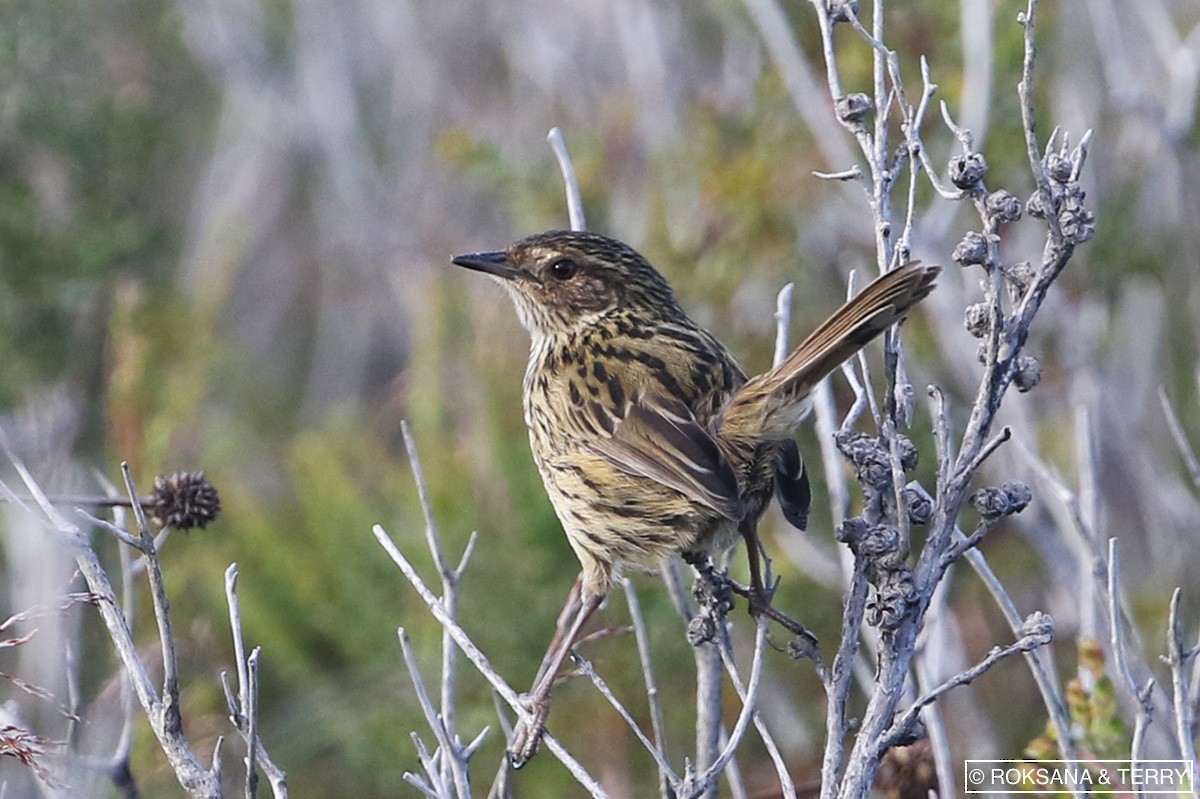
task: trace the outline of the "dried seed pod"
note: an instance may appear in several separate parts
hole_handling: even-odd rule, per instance
[[[1041,611],[1034,611],[1024,621],[1020,630],[1022,637],[1032,637],[1042,639],[1047,643],[1053,638],[1055,630],[1054,622],[1051,616]]]
[[[985,200],[985,209],[991,217],[1001,223],[1015,222],[1020,219],[1022,211],[1021,201],[1005,189],[990,193]]]
[[[859,122],[871,112],[874,106],[872,99],[864,93],[852,93],[837,100],[835,108],[839,118],[845,122]]]
[[[891,468],[889,454],[881,445],[878,439],[863,433],[847,434],[839,434],[835,438],[835,442],[842,454],[854,465],[858,479],[866,486],[880,490],[887,488],[891,483]]]
[[[1007,492],[998,487],[990,487],[974,491],[969,498],[969,502],[978,513],[986,519],[995,519],[1009,514],[1010,503]]]
[[[969,231],[954,249],[952,258],[957,262],[964,266],[983,264],[987,261],[988,253],[988,242],[986,237],[981,233],[974,231]]]
[[[1010,513],[1018,513],[1024,510],[1028,506],[1032,499],[1032,492],[1028,485],[1020,481],[1011,481],[1004,483],[1001,487],[1008,496],[1010,507]]]
[[[1067,193],[1059,213],[1059,222],[1064,238],[1076,245],[1090,240],[1094,235],[1094,214],[1082,204],[1083,191]]]
[[[867,619],[868,623],[883,630],[895,630],[900,626],[913,602],[915,592],[910,571],[906,567],[893,570],[889,570],[880,575],[874,595],[866,603]]]
[[[182,472],[156,477],[150,503],[147,507],[153,519],[160,525],[185,530],[196,528],[203,529],[217,517],[221,509],[218,491],[205,477],[204,473]]]
[[[1048,153],[1045,158],[1046,172],[1050,179],[1061,184],[1066,184],[1070,179],[1074,169],[1074,165],[1070,158],[1056,153]]]
[[[948,171],[950,180],[957,188],[965,190],[970,189],[978,185],[986,173],[989,166],[981,153],[968,153],[951,158]]]
[[[1035,190],[1026,202],[1026,211],[1032,217],[1040,219],[1047,218],[1050,214],[1049,205],[1049,201],[1045,193],[1040,190]]]
[[[861,556],[876,558],[896,552],[899,547],[899,533],[893,528],[886,525],[876,525],[868,528],[861,537],[854,548],[855,553]]]
[[[1042,368],[1038,359],[1032,356],[1023,355],[1017,358],[1014,382],[1019,392],[1025,393],[1037,386],[1040,381],[1042,373]]]
[[[989,311],[988,306],[984,303],[980,302],[968,306],[965,312],[964,323],[965,327],[970,334],[977,338],[982,338],[987,332],[989,324]]]
[[[981,489],[971,494],[968,500],[977,512],[986,519],[994,519],[1020,512],[1027,507],[1032,498],[1032,493],[1027,485],[1019,481],[1011,481],[1001,486]]]
[[[844,520],[837,529],[835,534],[838,541],[849,545],[852,547],[856,545],[869,530],[869,526],[863,518],[859,517],[851,517]]]
[[[916,489],[916,483],[911,483],[904,491],[904,496],[910,523],[917,525],[924,525],[928,523],[932,513],[932,503],[925,493]]]

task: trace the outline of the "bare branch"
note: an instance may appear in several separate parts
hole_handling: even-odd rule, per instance
[[[460,749],[451,738],[453,732],[445,723],[444,717],[439,716],[435,709],[427,691],[406,631],[402,626],[397,632],[404,659],[421,708],[427,723],[437,739],[442,759],[457,763],[462,761]],[[456,795],[462,799],[467,799],[471,796],[468,775],[465,769],[455,767],[453,774]]]
[[[1179,618],[1179,607],[1182,595],[1181,589],[1177,587],[1173,592],[1169,608],[1168,629],[1168,649],[1167,662],[1170,668],[1176,729],[1176,741],[1183,759],[1188,762],[1196,762],[1196,756],[1193,703],[1188,692],[1187,676],[1191,663],[1197,656],[1197,650],[1187,648]]]
[[[258,777],[257,763],[258,759],[258,697],[259,693],[258,674],[258,667],[261,649],[256,646],[247,659],[248,688],[245,693],[247,702],[243,709],[247,720],[247,754],[245,760],[245,799],[254,799],[257,793]]]
[[[124,615],[118,604],[106,571],[80,528],[68,520],[54,507],[19,457],[13,451],[5,434],[0,429],[0,445],[44,515],[41,523],[56,531],[57,535],[71,546],[78,567],[91,593],[96,597],[95,604],[155,735],[181,785],[194,797],[220,797],[220,785],[209,771],[201,766],[179,725],[168,723],[168,714],[153,685],[147,668],[139,653]],[[1,482],[0,489],[28,511],[28,507]]]
[[[899,715],[887,733],[883,750],[895,745],[908,734],[922,709],[953,688],[970,683],[983,674],[999,661],[1014,654],[1029,652],[1050,643],[1051,633],[1045,630],[1035,630],[1023,636],[1007,647],[993,647],[985,658],[973,666],[955,675],[919,698],[903,713]],[[1038,621],[1031,616],[1031,620]]]
[[[435,618],[450,634],[462,652],[516,714],[525,719],[529,713],[520,701],[518,694],[495,670],[486,656],[473,642],[457,622],[449,616],[441,603],[381,526],[376,524],[373,528],[373,534],[389,556],[416,590]],[[557,739],[547,731],[542,738],[547,747],[593,797],[606,797],[607,793]]]
[[[566,146],[565,140],[559,128],[554,126],[549,132],[547,138],[554,152],[558,162],[565,186],[569,217],[571,229],[575,231],[586,231],[587,227],[580,190],[573,164]]]
[[[1161,405],[1176,447],[1184,461],[1189,475],[1195,488],[1200,491],[1200,461],[1193,450],[1173,405],[1167,395],[1164,387],[1160,386],[1158,392]]]
[[[1153,693],[1155,681],[1150,677],[1144,687],[1139,687],[1133,675],[1123,635],[1124,618],[1119,610],[1119,595],[1120,591],[1117,538],[1109,538],[1107,578],[1107,607],[1111,649],[1115,660],[1116,672],[1130,694],[1136,700],[1138,709],[1135,719],[1135,729],[1131,751],[1131,767],[1136,768],[1144,756],[1145,735],[1154,713]]]
[[[773,365],[777,366],[782,363],[789,353],[789,330],[791,315],[791,306],[794,289],[794,283],[786,283],[777,294],[776,309],[774,317],[776,322],[776,333],[774,350]]]
[[[646,690],[657,764],[660,758],[665,758],[665,726],[657,682],[654,673],[645,621],[635,590],[631,581],[625,577],[618,579],[623,589],[629,610]],[[668,786],[673,784],[675,778],[670,769],[664,769],[659,765],[660,795],[666,796]]]
[[[575,662],[583,674],[589,678],[597,689],[622,718],[638,740],[654,759],[660,773],[664,776],[674,792],[678,793],[680,789],[677,778],[659,746],[649,740],[625,707],[616,697],[603,679],[588,660],[573,652]]]
[[[267,776],[275,799],[286,799],[288,792],[286,774],[271,758],[257,732],[257,708],[258,680],[257,671],[261,648],[256,647],[249,656],[246,655],[239,600],[237,591],[238,573],[237,563],[232,563],[225,572],[225,590],[233,640],[238,686],[236,691],[230,686],[226,671],[221,673],[221,680],[230,716],[230,720],[241,736],[248,750],[247,765],[247,790],[256,789],[257,776],[253,785],[249,782],[251,772],[260,767]]]
[[[788,772],[785,761],[777,743],[767,727],[761,713],[755,709],[752,720],[775,768],[780,784],[780,791],[784,799],[797,799],[794,781]],[[730,638],[726,628],[719,637],[722,661],[732,684],[744,707],[748,701],[749,690],[742,681],[732,654]],[[721,746],[727,748],[732,740],[729,736],[725,736]],[[759,657],[757,638],[754,658]],[[727,768],[732,769],[736,761],[730,760]]]
[[[469,539],[457,568],[451,566],[445,553],[413,435],[406,420],[400,426],[424,518],[426,543],[438,570],[442,585],[442,604],[451,619],[458,619],[458,590],[462,574],[469,560],[477,536],[473,533]],[[454,740],[456,723],[457,649],[448,631],[443,628],[441,675],[441,720],[447,740]],[[469,784],[466,757],[460,747],[443,746],[443,782],[453,781],[456,787]],[[469,796],[469,792],[460,795]]]
[[[832,172],[826,172],[814,170],[812,172],[813,176],[821,180],[836,181],[848,181],[859,180],[863,178],[863,174],[861,168],[856,165],[848,169]]]
[[[749,681],[743,701],[743,705],[728,741],[717,757],[691,785],[685,782],[684,793],[688,796],[698,796],[705,792],[718,778],[732,758],[747,730],[755,711],[758,690],[762,674],[762,657],[766,641],[766,617],[760,616],[757,620],[754,654]]]

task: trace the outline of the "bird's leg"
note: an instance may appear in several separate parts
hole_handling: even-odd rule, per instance
[[[762,606],[769,607],[776,586],[765,587],[762,572],[760,550],[761,545],[756,530],[756,525],[753,521],[745,520],[739,526],[739,531],[742,535],[746,545],[751,581],[750,591],[747,595],[751,613],[755,615]]]
[[[581,605],[581,594],[584,574],[580,573],[570,591],[567,599],[556,621],[556,626],[554,634],[533,681],[534,686],[541,681],[569,627],[570,623],[578,613]]]
[[[510,763],[515,768],[520,768],[536,754],[544,731],[550,708],[550,693],[558,672],[578,637],[581,629],[603,600],[604,596],[590,591],[578,581],[576,589],[572,590],[560,619],[569,615],[568,609],[577,608],[574,618],[564,635],[560,626],[544,658],[533,687],[522,699],[530,713],[529,717],[521,720],[516,727],[511,747],[508,752]]]
[[[752,521],[743,521],[738,528],[745,541],[748,556],[751,584],[748,588],[729,581],[730,590],[746,596],[751,616],[763,616],[774,621],[792,634],[804,640],[806,644],[815,648],[818,640],[804,625],[773,607],[772,600],[777,584],[768,586],[764,583],[760,553],[760,541],[757,535],[756,524]]]

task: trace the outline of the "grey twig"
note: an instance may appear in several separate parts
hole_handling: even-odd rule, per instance
[[[863,175],[861,168],[856,165],[848,169],[832,172],[826,172],[814,170],[812,172],[813,176],[821,180],[838,181],[849,181],[862,179]]]
[[[844,604],[840,642],[828,674],[822,674],[827,699],[826,720],[826,741],[821,770],[821,798],[828,799],[837,796],[844,755],[844,739],[849,727],[847,720],[847,707],[853,672],[853,663],[860,644],[860,630],[864,616],[869,587],[865,574],[867,564],[863,558],[856,558]]]
[[[451,565],[445,553],[413,435],[407,421],[403,421],[401,427],[406,450],[424,519],[426,544],[432,556],[442,583],[442,604],[450,618],[457,620],[459,584],[474,547],[476,535],[472,532],[457,568]],[[441,674],[441,720],[448,742],[457,741],[455,729],[457,672],[457,649],[448,631],[443,628]],[[469,786],[467,758],[460,745],[443,746],[442,780],[460,786]],[[469,797],[469,791],[459,795]]]
[[[453,732],[446,726],[444,717],[439,715],[435,709],[427,691],[411,646],[410,640],[404,628],[399,628],[397,632],[404,659],[422,711],[429,726],[438,742],[440,758],[442,762],[459,759],[459,753],[455,751],[457,747],[451,739]],[[455,769],[453,773],[454,785],[457,797],[467,799],[471,796],[468,775],[464,769]],[[443,785],[446,775],[436,768],[427,772],[426,778],[436,785]]]
[[[636,592],[631,581],[626,578],[620,578],[619,582],[623,588],[629,610],[645,686],[650,717],[657,765],[660,759],[665,759],[665,725],[658,687],[654,673],[645,621]],[[660,764],[658,768],[659,773],[660,795],[666,797],[668,786],[673,786],[674,776],[670,768],[664,769]]]
[[[1050,634],[1045,632],[1032,632],[1022,636],[1014,643],[1006,647],[993,647],[985,658],[971,667],[955,675],[919,698],[905,711],[897,717],[886,734],[884,749],[894,745],[908,734],[922,709],[953,688],[970,683],[987,671],[999,661],[1013,654],[1029,652],[1047,644],[1051,639]]]
[[[1116,673],[1137,703],[1134,731],[1131,748],[1131,767],[1136,770],[1140,761],[1144,759],[1144,749],[1146,733],[1153,717],[1153,694],[1155,682],[1153,678],[1148,678],[1145,686],[1139,686],[1134,678],[1123,635],[1124,619],[1119,609],[1119,595],[1120,591],[1117,538],[1109,538],[1107,578],[1107,607],[1110,636],[1110,645],[1115,659]]]
[[[791,307],[794,288],[794,283],[786,283],[777,294],[776,309],[774,316],[776,324],[776,331],[773,360],[773,365],[777,366],[782,363],[790,351],[789,342],[789,329],[791,317]]]
[[[796,799],[795,785],[777,743],[767,727],[761,713],[754,709],[752,720],[775,768],[780,784],[780,791],[784,799]],[[734,659],[729,635],[727,629],[718,637],[722,660],[730,680],[744,707],[750,699],[748,687],[743,684]],[[726,735],[722,741],[722,747],[729,748],[732,737]],[[755,659],[761,657],[758,647],[760,642],[756,636]],[[736,766],[732,758],[728,763],[727,770]]]
[[[839,134],[837,126],[824,111],[820,85],[801,50],[785,11],[776,0],[743,0],[748,12],[763,39],[765,46],[791,97],[793,106],[813,134],[815,141],[827,163],[832,164],[847,163],[854,155]]]
[[[689,784],[686,779],[681,794],[689,798],[703,795],[716,781],[732,758],[741,742],[756,711],[757,694],[762,674],[762,663],[766,640],[766,617],[759,617],[757,621],[754,655],[749,681],[743,699],[743,705],[733,729],[729,734],[728,741],[714,761],[698,776]]]
[[[583,231],[587,230],[581,194],[576,175],[563,135],[558,127],[553,127],[549,132],[547,138],[558,161],[565,186],[568,210],[571,229],[575,231]]]
[[[230,620],[238,685],[236,690],[230,685],[226,671],[220,674],[231,722],[239,733],[248,750],[247,761],[246,787],[248,791],[257,789],[257,768],[261,767],[269,782],[275,799],[286,799],[288,795],[286,774],[271,758],[257,731],[258,699],[258,665],[261,650],[257,646],[247,657],[237,588],[238,578],[238,566],[232,562],[225,572],[225,591]]]
[[[241,727],[245,720],[244,715],[249,700],[248,696],[249,678],[240,611],[240,604],[237,592],[238,569],[236,563],[231,563],[225,573],[225,590],[230,619],[238,681],[237,704],[231,704],[229,709],[234,719],[235,726]]]
[[[244,710],[247,721],[247,754],[245,760],[245,799],[254,799],[257,793],[258,777],[258,697],[259,693],[258,674],[258,667],[261,651],[261,647],[255,647],[247,659],[247,667],[248,687],[245,693],[246,703]]]
[[[1065,700],[1062,695],[1053,659],[1043,649],[1035,649],[1024,654],[1048,712],[1063,759],[1072,762],[1078,759]],[[965,550],[963,557],[975,572],[993,598],[1013,633],[1019,636],[1023,621],[1012,599],[988,563],[983,553],[976,549]],[[957,536],[962,536],[961,531],[956,531]]]
[[[210,771],[202,767],[178,723],[170,723],[168,713],[153,684],[146,666],[140,655],[106,572],[83,531],[63,516],[48,499],[35,479],[12,449],[5,434],[0,430],[0,446],[24,483],[43,515],[38,519],[71,547],[78,567],[90,591],[96,598],[95,603],[140,704],[146,714],[156,738],[182,787],[193,797],[219,797],[221,793],[219,782]],[[30,509],[1,482],[0,490],[25,509]]]
[[[681,787],[675,774],[660,748],[646,736],[630,713],[612,692],[606,682],[596,671],[591,662],[574,652],[574,662],[583,674],[589,678],[600,693],[618,713],[632,731],[638,740],[654,759],[661,775],[664,775],[673,792],[678,793]]]
[[[1164,387],[1160,386],[1158,390],[1159,399],[1175,445],[1184,461],[1189,475],[1195,488],[1200,491],[1200,461],[1197,457],[1189,441],[1173,405],[1167,395]]]
[[[1181,589],[1177,587],[1173,592],[1169,608],[1168,627],[1168,654],[1166,659],[1170,669],[1176,730],[1176,740],[1180,750],[1181,758],[1188,762],[1196,763],[1197,755],[1195,741],[1194,712],[1193,702],[1188,690],[1187,676],[1192,662],[1197,656],[1197,650],[1187,648],[1179,618],[1179,610],[1182,594]]]
[[[1049,181],[1046,174],[1037,140],[1033,106],[1033,70],[1036,52],[1034,31],[1039,0],[1028,0],[1026,10],[1018,16],[1018,21],[1024,29],[1024,53],[1021,79],[1018,85],[1018,92],[1021,105],[1021,113],[1028,157],[1038,191],[1048,200],[1050,196]],[[1061,232],[1058,228],[1057,219],[1048,220],[1051,226],[1052,234],[1056,240],[1061,238]]]
[[[151,591],[152,605],[158,628],[163,661],[163,691],[162,695],[164,723],[168,729],[180,730],[182,724],[179,705],[177,657],[169,613],[169,605],[159,557],[144,509],[140,503],[128,462],[121,462],[121,469],[127,491],[132,503],[133,514],[142,544],[142,550],[147,560],[147,570]]]
[[[921,713],[921,719],[924,723],[933,756],[938,783],[938,799],[957,799],[955,771],[957,763],[953,756],[943,716],[935,703],[925,706]],[[935,595],[926,618],[926,623],[919,638],[913,662],[916,679],[916,689],[924,694],[932,690],[935,676],[928,643],[940,626],[946,624],[946,596],[949,592],[948,584]]]
[[[525,718],[528,714],[517,693],[496,671],[486,656],[474,643],[458,623],[449,616],[441,602],[419,575],[381,525],[374,525],[373,535],[416,590],[436,620],[448,631],[458,647],[510,708],[520,717]],[[607,793],[586,770],[548,730],[543,737],[543,741],[549,750],[570,772],[575,779],[594,797],[607,797]]]

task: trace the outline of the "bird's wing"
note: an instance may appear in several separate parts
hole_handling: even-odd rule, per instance
[[[600,437],[588,443],[588,448],[626,473],[649,478],[671,488],[735,521],[745,516],[745,508],[739,497],[739,489],[736,475],[711,434],[699,423],[686,405],[660,395],[643,395],[628,405],[623,418],[616,422],[611,437]]]
[[[776,494],[785,517],[793,526],[802,531],[806,530],[811,502],[811,491],[806,470],[794,440],[788,439],[783,442],[776,462],[775,471]]]

